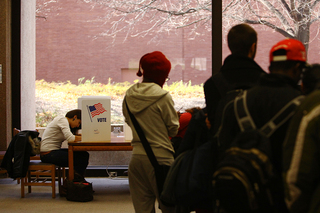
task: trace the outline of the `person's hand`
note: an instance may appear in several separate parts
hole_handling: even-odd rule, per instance
[[[211,124],[207,116],[205,122],[208,129],[211,129]]]
[[[180,119],[181,113],[181,112],[177,111],[178,116]]]
[[[81,136],[76,135],[75,138],[75,142],[80,141],[81,141]]]

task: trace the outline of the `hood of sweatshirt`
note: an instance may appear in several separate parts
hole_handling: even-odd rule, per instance
[[[162,89],[158,84],[152,83],[139,83],[135,84],[127,90],[126,95],[126,100],[129,108],[132,114],[134,114],[138,113],[142,111],[148,107],[153,104],[166,95],[167,95],[168,92]]]

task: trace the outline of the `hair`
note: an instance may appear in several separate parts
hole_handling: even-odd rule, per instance
[[[76,118],[81,120],[81,109],[75,109],[73,110],[72,110],[66,113],[65,117],[69,118],[73,118],[75,115],[78,117]],[[76,131],[82,128],[80,123],[80,126],[75,128],[72,128],[70,127],[71,132],[75,135],[78,132]]]
[[[286,73],[298,64],[299,64],[301,70],[302,69],[305,67],[306,63],[301,61],[297,61],[289,60],[288,61],[284,61],[272,62],[270,63],[269,68],[270,73]]]
[[[66,113],[65,117],[69,118],[73,118],[76,114],[78,120],[79,118],[81,121],[81,109],[75,109],[73,110],[72,110]]]
[[[306,69],[303,73],[302,80],[303,87],[303,91],[305,94],[309,94],[310,93],[314,90],[320,88],[320,64],[312,64],[311,66]]]
[[[282,72],[280,73],[285,73],[291,69],[299,63],[301,64],[301,66],[305,64],[304,62],[296,61],[281,61],[277,62],[271,62],[269,66],[269,71],[272,73],[277,73]]]
[[[250,50],[251,46],[255,43],[257,43],[257,32],[250,26],[246,24],[240,24],[231,28],[229,32],[227,37],[228,39],[228,46],[232,54],[238,55],[247,56]]]
[[[185,110],[187,112],[191,114],[192,115],[199,111],[200,110],[202,109],[199,107],[191,107],[193,108],[189,108]]]

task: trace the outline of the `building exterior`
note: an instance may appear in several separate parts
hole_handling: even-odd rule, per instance
[[[79,79],[91,80],[93,77],[95,82],[106,83],[130,81],[131,83],[138,78],[135,74],[137,70],[140,57],[146,53],[158,50],[162,51],[172,63],[172,70],[170,74],[170,82],[178,81],[189,82],[193,84],[200,84],[210,77],[212,70],[212,33],[208,31],[195,38],[190,35],[190,28],[183,28],[166,33],[149,34],[142,37],[129,37],[125,39],[127,33],[121,32],[114,38],[101,35],[111,27],[111,23],[105,23],[101,17],[106,15],[105,7],[97,7],[81,1],[57,1],[52,10],[38,13],[36,21],[36,80],[42,80],[60,82],[70,81],[77,84]],[[268,53],[273,44],[283,39],[282,35],[269,28],[258,25],[252,25],[258,31],[258,40],[256,60],[264,70],[268,72]],[[309,48],[308,62],[313,63],[318,61],[320,41],[316,38],[317,30],[311,30],[311,36],[312,42]],[[226,39],[227,28],[223,28],[223,59],[230,53],[227,46]],[[141,23],[141,28],[146,27]],[[36,0],[40,2],[44,0]]]
[[[158,50],[163,52],[172,63],[172,70],[170,74],[170,82],[183,80],[185,82],[192,81],[193,85],[202,83],[210,76],[212,71],[211,36],[211,31],[207,31],[201,36],[194,39],[189,36],[191,29],[185,28],[166,33],[150,34],[143,37],[129,37],[125,39],[127,33],[123,32],[118,33],[116,39],[101,35],[107,29],[111,27],[111,23],[103,23],[104,19],[99,19],[107,14],[103,7],[93,7],[88,3],[69,1],[57,1],[57,8],[49,12],[40,12],[37,14],[36,27],[36,80],[44,79],[45,81],[65,82],[69,80],[73,83],[78,83],[79,78],[91,79],[94,77],[95,82],[108,83],[110,78],[112,82],[132,81],[138,78],[135,74],[138,68],[139,59],[146,53]]]

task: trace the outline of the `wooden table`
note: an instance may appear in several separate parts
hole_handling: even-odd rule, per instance
[[[68,145],[68,151],[69,177],[68,175],[69,180],[73,180],[74,178],[74,169],[73,152],[78,151],[132,151],[132,149],[131,142],[127,141],[126,140],[125,142],[123,138],[111,138],[111,141],[101,142],[69,142]]]

